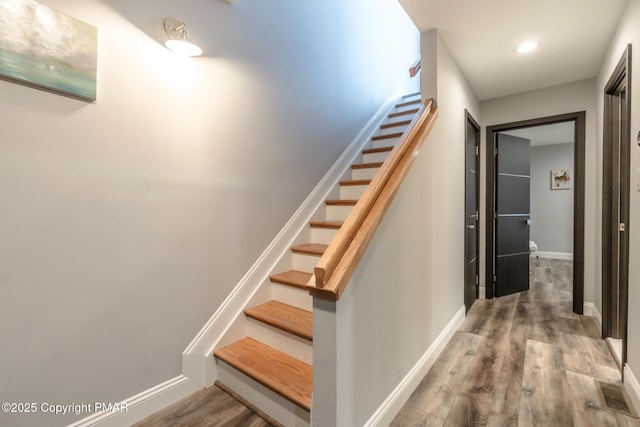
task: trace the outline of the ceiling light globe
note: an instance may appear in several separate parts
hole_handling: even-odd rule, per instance
[[[529,41],[521,44],[516,48],[516,52],[521,54],[530,52],[538,48],[539,44],[537,41]]]

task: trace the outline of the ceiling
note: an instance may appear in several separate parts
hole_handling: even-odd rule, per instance
[[[458,63],[478,98],[484,100],[535,89],[595,77],[598,73],[606,51],[628,0],[398,0],[421,32],[437,28],[447,46]],[[528,39],[537,39],[541,46],[530,54],[515,54],[515,46]],[[423,63],[423,70],[429,65]]]
[[[538,126],[519,129],[504,132],[505,134],[522,137],[531,140],[531,147],[569,143],[574,143],[574,122],[564,122],[555,124]]]

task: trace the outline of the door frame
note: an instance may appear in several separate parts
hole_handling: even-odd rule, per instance
[[[475,231],[476,237],[475,246],[476,268],[476,274],[477,278],[475,286],[475,300],[479,299],[480,259],[480,199],[480,157],[481,135],[481,127],[467,109],[465,109],[465,151],[469,141],[468,140],[467,125],[470,124],[476,132],[476,143],[477,149],[475,159],[476,181],[475,189],[476,197],[476,206],[478,214]],[[465,307],[466,305],[466,288],[467,284],[466,269],[466,263],[464,266],[465,275],[463,288],[465,299]],[[471,189],[467,188],[466,177],[465,178],[465,216],[466,218],[466,195]],[[465,253],[466,255],[466,230],[467,222],[465,217]],[[468,166],[466,163],[466,150],[465,153],[465,174]],[[466,307],[467,312],[471,307]]]
[[[485,262],[486,298],[494,298],[493,284],[495,275],[493,258],[494,238],[494,224],[496,196],[496,180],[495,175],[496,167],[495,144],[495,135],[500,132],[543,125],[547,125],[568,122],[574,122],[574,171],[575,178],[574,197],[573,242],[573,313],[583,314],[584,294],[584,220],[585,198],[585,144],[586,114],[584,110],[570,113],[508,123],[488,126],[486,132],[486,205],[485,228],[486,232],[485,245],[486,256]]]
[[[623,367],[627,358],[627,333],[628,311],[629,226],[630,212],[629,200],[630,194],[631,97],[631,45],[627,45],[616,67],[604,88],[603,147],[602,224],[602,337],[607,338],[613,333],[611,306],[613,298],[612,280],[616,277],[620,279],[617,295],[620,325],[619,330],[623,343],[621,366]],[[620,218],[613,218],[611,211],[607,209],[613,202],[612,188],[613,184],[623,193],[622,204],[618,211],[627,227],[618,237],[614,231],[619,225]],[[622,135],[618,135],[617,120],[615,127],[613,122],[616,117],[615,111],[621,87],[626,90],[626,115],[618,118],[623,122]],[[616,170],[612,166],[613,143],[617,137],[620,141],[620,168]],[[615,242],[617,248],[621,248],[621,255],[612,250]]]

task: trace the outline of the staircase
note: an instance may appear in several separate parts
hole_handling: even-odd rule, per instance
[[[310,221],[308,229],[302,232],[298,240],[306,242],[291,246],[290,260],[283,260],[282,264],[290,265],[290,269],[276,272],[270,276],[269,293],[271,300],[244,309],[246,337],[214,350],[218,371],[218,383],[237,394],[270,417],[272,423],[290,426],[310,425],[310,413],[312,405],[313,377],[313,330],[312,299],[306,287],[313,279],[314,267],[325,250],[418,110],[421,101],[418,93],[404,96],[390,113],[356,163],[351,166],[350,176],[339,182],[335,194],[338,198],[327,200],[313,218],[323,218]]]

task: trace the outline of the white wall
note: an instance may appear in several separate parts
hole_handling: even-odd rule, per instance
[[[600,200],[597,177],[598,159],[596,143],[596,101],[595,80],[590,79],[523,93],[489,100],[481,102],[481,123],[483,127],[481,155],[481,176],[486,177],[486,161],[485,157],[486,137],[485,127],[489,126],[586,110],[585,171],[585,267],[584,302],[599,302],[600,298],[597,288],[599,284],[600,230]],[[486,188],[481,185],[481,212],[485,212]],[[485,254],[481,249],[481,281],[485,275]],[[485,247],[486,231],[483,223],[481,230],[481,248]]]
[[[182,351],[372,114],[399,87],[414,91],[407,70],[419,55],[419,34],[395,0],[311,1],[306,2],[242,0],[232,6],[221,0],[194,0],[187,3],[174,0],[41,0],[45,3],[99,28],[98,101],[92,105],[0,80],[0,113],[3,137],[0,143],[0,284],[0,331],[2,375],[0,401],[66,403],[122,400],[180,374]],[[194,40],[203,46],[205,57],[181,60],[163,47],[162,20],[169,15],[186,21]],[[0,413],[0,425],[63,425],[83,416],[8,416]]]
[[[620,58],[627,44],[631,43],[633,51],[632,55],[631,114],[631,179],[632,183],[630,199],[631,209],[628,231],[630,236],[629,297],[628,352],[628,364],[637,378],[640,378],[640,317],[636,313],[636,308],[640,303],[640,265],[637,261],[640,257],[640,192],[636,189],[640,164],[640,148],[635,142],[640,131],[640,80],[640,28],[638,24],[640,20],[640,2],[636,0],[630,0],[623,16],[617,32],[611,44],[597,80],[598,113],[597,117],[598,133],[598,146],[599,164],[602,164],[603,100],[604,88]],[[602,171],[600,167],[597,172],[601,182]]]
[[[336,308],[337,316],[336,325],[337,349],[327,345],[327,351],[337,355],[337,425],[354,426],[363,425],[425,353],[448,323],[463,306],[464,278],[464,150],[465,108],[478,118],[478,102],[458,67],[441,40],[437,36],[437,88],[440,113],[436,124],[386,215]],[[327,309],[324,305],[315,304],[314,319],[319,319]],[[325,344],[314,334],[314,349]],[[423,44],[423,59],[434,52],[425,51],[427,45]],[[314,350],[314,364],[323,363],[317,356],[318,352]],[[422,73],[433,72],[428,67]]]
[[[574,144],[570,143],[564,143],[531,147],[530,155],[531,177],[531,218],[533,222],[530,229],[530,239],[535,241],[540,252],[547,252],[565,254],[573,254],[573,201],[575,184],[572,177],[571,189],[551,190],[551,170],[558,171],[564,169],[570,169],[573,177]]]

